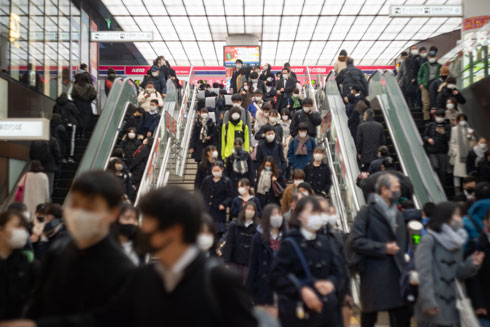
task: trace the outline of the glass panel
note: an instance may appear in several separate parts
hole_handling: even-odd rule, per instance
[[[10,34],[9,32],[10,52],[10,75],[14,78],[22,81],[28,85],[28,75],[26,71],[28,59],[28,46],[27,42],[28,38],[29,21],[28,17],[29,9],[26,1],[20,0],[11,0],[11,11],[9,17],[9,26]]]
[[[44,68],[44,55],[45,51],[44,42],[44,0],[33,0],[29,2],[29,55],[26,76],[21,80],[31,87],[44,94],[44,83],[45,79]]]

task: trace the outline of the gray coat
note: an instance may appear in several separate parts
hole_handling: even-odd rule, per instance
[[[466,279],[477,273],[478,267],[473,266],[471,256],[464,261],[462,250],[449,251],[430,234],[426,234],[422,239],[416,250],[415,257],[415,266],[419,276],[420,284],[418,288],[419,292],[418,298],[415,307],[415,317],[418,322],[426,322],[438,325],[450,326],[459,324],[459,316],[456,307],[456,279]],[[425,311],[432,308],[438,308],[438,313],[433,316],[427,315]]]
[[[404,265],[404,254],[407,248],[407,238],[404,221],[401,213],[397,211],[394,230],[391,226],[388,219],[371,200],[370,203],[362,207],[358,213],[353,224],[350,239],[350,244],[353,250],[358,254],[364,257],[363,263],[364,269],[360,274],[361,282],[361,303],[363,312],[385,311],[391,309],[399,308],[405,305],[401,297],[400,284],[401,271]],[[396,241],[401,250],[394,256],[386,254],[386,243]]]

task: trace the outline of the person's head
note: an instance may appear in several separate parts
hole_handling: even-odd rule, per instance
[[[139,205],[142,215],[141,231],[144,236],[144,240],[147,252],[154,254],[165,264],[165,260],[169,260],[176,251],[183,252],[187,246],[196,244],[198,235],[201,231],[202,215],[206,210],[201,196],[197,193],[187,192],[179,186],[165,186],[167,187],[157,189],[150,191],[142,197]]]
[[[239,137],[234,140],[234,148],[236,153],[240,153],[243,149],[243,140]]]
[[[271,143],[274,142],[275,138],[275,131],[273,127],[269,125],[265,125],[264,128],[264,135],[267,143]]]
[[[134,207],[130,204],[125,203],[121,205],[121,212],[116,221],[115,225],[117,230],[117,234],[129,240],[134,240],[138,232],[139,222],[139,213],[138,209]]]
[[[243,66],[243,61],[241,59],[237,59],[236,62],[236,67],[237,69],[241,69]]]
[[[441,123],[442,123],[446,120],[445,116],[446,116],[445,110],[443,109],[437,109],[435,117],[435,121],[440,124]]]
[[[11,250],[9,251],[23,249],[25,246],[29,237],[29,234],[27,230],[27,223],[21,212],[14,210],[8,210],[0,214],[0,245],[4,248]]]
[[[53,113],[50,122],[50,126],[51,128],[55,128],[59,126],[59,125],[63,125],[62,117],[61,115],[57,113]]]
[[[394,175],[390,173],[385,173],[380,176],[376,182],[375,189],[377,194],[381,196],[381,198],[392,205],[396,203],[400,199],[401,195],[401,190],[399,178]]]
[[[442,232],[442,226],[445,224],[451,227],[456,230],[461,228],[463,224],[460,210],[459,205],[453,202],[441,202],[435,206],[429,221],[426,227],[436,232]]]
[[[87,71],[88,67],[87,64],[83,63],[81,64],[80,65],[80,70]]]
[[[381,165],[381,171],[390,170],[394,168],[393,158],[390,156],[388,156],[384,158]]]
[[[353,86],[352,86],[351,90],[351,94],[357,95],[360,94],[361,89],[360,86],[356,85],[355,85]]]
[[[316,161],[323,161],[325,152],[325,149],[323,147],[319,146],[315,148],[313,152],[313,159]]]
[[[457,88],[456,82],[456,78],[452,76],[451,76],[446,79],[446,87],[451,90],[453,90]]]
[[[476,188],[476,178],[473,176],[468,176],[464,178],[462,182],[464,190],[466,190],[468,193],[473,194]]]
[[[351,57],[347,57],[346,59],[346,63],[348,66],[353,65],[354,65],[354,59]]]
[[[219,241],[215,239],[216,229],[213,220],[208,213],[204,213],[202,218],[202,222],[201,229],[197,238],[197,244],[200,249],[204,252],[211,250],[215,251],[217,246],[217,241]]]
[[[406,199],[408,200],[405,200],[400,204],[402,209],[404,210],[408,209],[412,209],[416,208],[415,205],[415,204],[412,200]]]
[[[22,202],[12,202],[7,208],[7,210],[12,210],[20,212],[27,222],[32,220],[29,209],[26,204],[25,204]]]
[[[269,123],[272,125],[274,125],[280,121],[280,115],[278,111],[276,110],[271,110],[269,116]]]
[[[289,210],[291,212],[293,212],[295,209],[296,205],[300,199],[304,197],[303,194],[297,193],[291,197],[290,205]]]
[[[325,227],[328,223],[328,225],[333,227],[337,224],[338,216],[337,216],[335,207],[332,205],[330,201],[325,198],[321,196],[315,196],[315,198],[319,201],[322,208],[322,223]]]
[[[281,114],[281,118],[282,120],[287,122],[287,121],[291,119],[291,114],[290,110],[286,108],[286,109],[283,110]]]
[[[241,115],[241,108],[237,106],[233,106],[230,110],[230,121],[233,123],[237,123],[240,121]]]
[[[201,108],[198,112],[198,113],[200,117],[201,118],[205,120],[207,120],[209,116],[209,110],[206,108],[205,107]]]
[[[41,162],[38,160],[34,160],[31,162],[31,166],[30,171],[36,173],[43,172],[44,170],[44,169]]]
[[[219,179],[223,176],[224,167],[223,162],[219,161],[215,161],[211,166],[211,172],[213,177]]]
[[[266,103],[262,106],[261,110],[263,111],[264,116],[268,118],[270,114],[270,113],[272,110],[272,105],[268,103]]]
[[[139,107],[134,111],[133,116],[138,117],[140,117],[144,115],[145,111],[143,108]]]
[[[152,99],[150,102],[150,111],[151,113],[155,113],[158,109],[158,107],[159,103],[157,99]]]
[[[242,98],[241,94],[237,93],[236,93],[232,95],[232,102],[233,106],[236,106],[241,107],[242,99]]]
[[[408,57],[408,53],[405,51],[403,51],[400,56],[401,60],[403,61]]]
[[[419,52],[420,56],[424,58],[427,57],[427,50],[425,46],[423,46],[419,48]]]
[[[302,183],[303,183],[306,177],[304,170],[300,169],[295,169],[293,172],[292,176],[294,185],[297,187]]]
[[[289,68],[284,67],[282,70],[282,78],[287,79],[289,78],[290,70]]]
[[[153,92],[154,90],[154,83],[152,81],[148,81],[145,88],[147,92]]]
[[[280,207],[276,204],[271,203],[267,205],[263,208],[261,216],[262,238],[265,242],[269,242],[271,238],[271,230],[284,230],[284,219],[281,213]]]
[[[423,217],[429,218],[432,216],[434,208],[435,208],[435,203],[431,202],[428,202],[423,205],[422,210]]]
[[[256,204],[252,201],[247,201],[243,206],[238,215],[238,224],[243,226],[244,225],[251,222],[256,223],[258,220],[258,212]]]
[[[124,156],[124,151],[121,146],[120,148],[119,145],[117,148],[116,146],[111,154],[111,157],[114,158],[123,158]]]
[[[481,182],[477,184],[475,190],[475,200],[477,201],[485,199],[490,199],[490,183],[486,182]]]
[[[292,214],[289,223],[292,228],[302,228],[312,233],[316,233],[323,225],[322,216],[323,210],[320,201],[316,197],[312,196],[307,196],[302,198],[298,201]]]
[[[410,48],[410,54],[415,56],[419,54],[419,51],[416,45],[412,45]]]
[[[307,113],[311,112],[314,108],[313,104],[313,100],[310,98],[305,98],[303,101],[303,110]]]
[[[450,110],[456,110],[457,108],[457,99],[453,97],[449,97],[446,101],[446,108]]]
[[[72,186],[68,205],[65,210],[65,219],[68,230],[79,247],[84,248],[94,244],[107,235],[110,226],[116,219],[120,213],[120,205],[124,192],[120,179],[111,173],[100,171],[94,171],[83,174],[75,180]]]
[[[255,71],[250,74],[250,78],[253,82],[257,82],[258,81],[258,77],[259,77],[257,72]]]
[[[254,90],[254,97],[255,101],[260,102],[261,102],[263,98],[263,94],[262,90],[261,90],[257,88],[258,89]]]
[[[389,148],[387,146],[383,145],[378,148],[378,157],[381,158],[388,157],[390,154]]]
[[[249,194],[250,190],[250,183],[249,179],[245,178],[238,180],[238,193],[242,196]]]
[[[158,77],[160,73],[159,68],[157,66],[153,66],[150,70],[150,72],[151,76],[156,77]]]
[[[119,158],[112,160],[109,164],[108,170],[112,171],[117,174],[121,174],[123,172],[124,168],[124,162],[122,159]]]
[[[299,88],[295,88],[297,89],[294,89],[293,94],[292,96],[296,98],[298,98],[300,94],[300,92]]]
[[[137,132],[136,128],[132,127],[128,129],[127,134],[127,138],[131,140],[135,139],[137,134]]]
[[[307,196],[314,195],[314,192],[310,184],[306,182],[302,182],[297,187],[298,194],[299,193],[303,194],[303,196]]]
[[[364,121],[370,121],[374,119],[375,114],[373,109],[367,109],[364,113]]]
[[[205,161],[213,161],[213,160],[218,158],[218,152],[216,146],[212,145],[207,145],[203,150],[203,159],[209,159],[207,160],[202,160]]]
[[[480,137],[480,139],[478,141],[478,147],[482,150],[480,151],[486,152],[488,148],[488,144],[486,138],[482,137]]]
[[[39,223],[44,223],[46,219],[47,211],[49,204],[50,203],[43,203],[36,206],[35,215],[35,221]]]
[[[460,113],[456,116],[456,120],[460,126],[467,126],[467,122],[468,118],[466,114],[462,113]]]
[[[308,124],[306,122],[302,122],[298,124],[298,136],[302,138],[304,138],[308,136]]]
[[[265,171],[271,171],[273,175],[277,177],[278,175],[278,169],[277,165],[274,161],[273,157],[271,156],[266,156],[263,161],[259,169],[260,172]]]
[[[342,49],[339,54],[338,60],[342,62],[346,60],[347,56],[348,55],[346,50]]]
[[[429,63],[433,64],[437,62],[436,52],[432,50],[428,52],[428,59]]]

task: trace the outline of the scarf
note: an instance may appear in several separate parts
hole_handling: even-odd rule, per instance
[[[201,124],[202,124],[200,132],[200,139],[202,143],[204,143],[206,142],[206,138],[208,135],[207,119],[202,119]]]
[[[468,129],[467,127],[457,126],[458,138],[459,155],[459,159],[460,163],[466,163],[466,161],[467,155],[470,150],[470,146],[469,141],[467,136],[468,134]]]
[[[441,228],[441,232],[436,232],[430,229],[429,228],[428,233],[432,235],[443,247],[449,251],[455,251],[461,249],[467,239],[467,233],[463,227],[455,231],[449,226],[447,224],[443,224]]]
[[[272,171],[270,171],[262,170],[258,181],[257,192],[259,194],[265,194],[270,191],[272,182],[271,181],[272,175]]]
[[[308,134],[307,136],[303,138],[298,135],[297,137],[298,145],[296,150],[295,155],[304,155],[306,156],[308,154],[307,149],[306,143],[308,142],[309,138]]]
[[[299,97],[297,96],[292,96],[291,98],[293,102],[293,109],[300,108],[301,106],[299,99]]]
[[[476,156],[475,164],[476,168],[477,166],[478,168],[485,159],[485,151],[477,144],[473,149],[477,157]]]
[[[372,199],[375,203],[375,207],[383,214],[389,223],[394,232],[396,228],[396,217],[398,210],[397,206],[393,205],[389,208],[385,201],[379,194],[375,193],[374,192]]]

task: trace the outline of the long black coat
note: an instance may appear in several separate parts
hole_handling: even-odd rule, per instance
[[[490,241],[487,235],[484,232],[478,239],[473,242],[469,242],[466,255],[470,255],[476,250],[484,252],[485,256],[484,260],[479,270],[477,275],[472,278],[467,280],[467,286],[468,294],[472,302],[474,309],[485,308],[487,311],[486,319],[490,319],[490,292],[488,291],[490,288]]]
[[[217,182],[213,181],[213,175],[206,177],[203,181],[200,189],[204,197],[205,202],[207,205],[209,214],[211,215],[215,223],[217,233],[221,233],[225,232],[226,214],[226,210],[219,210],[219,206],[222,205],[226,207],[230,206],[233,196],[232,188],[230,179],[224,176]]]
[[[328,280],[332,282],[337,290],[341,279],[340,272],[341,270],[335,257],[335,255],[327,239],[324,235],[318,234],[316,239],[311,241],[306,241],[299,230],[294,229],[283,239],[278,252],[273,261],[270,276],[270,284],[272,289],[278,294],[279,300],[279,317],[283,327],[310,326],[337,326],[338,310],[338,305],[337,294],[334,292],[328,295],[323,302],[323,311],[319,314],[311,312],[305,307],[305,312],[309,313],[310,319],[306,320],[299,320],[296,316],[296,310],[298,302],[300,302],[300,289],[303,284],[312,287],[314,281],[308,280],[296,252],[291,244],[284,239],[291,238],[297,243],[305,258],[312,275],[315,280]],[[324,297],[320,296],[321,301]]]
[[[151,145],[147,144],[142,147],[139,153],[134,159],[131,164],[129,168],[132,173],[133,177],[133,182],[137,185],[138,185],[142,178],[145,170],[148,159],[150,155],[151,147]]]
[[[296,137],[298,134],[298,127],[300,123],[307,123],[308,127],[308,135],[314,138],[317,134],[317,126],[321,125],[322,119],[320,114],[318,111],[314,111],[309,114],[305,113],[304,110],[298,110],[294,115],[291,122],[290,129],[290,133],[292,137]]]
[[[359,255],[363,256],[363,270],[360,274],[361,280],[361,303],[363,312],[384,311],[404,306],[400,290],[400,278],[402,270],[404,266],[404,257],[407,247],[407,237],[404,220],[401,213],[397,211],[396,220],[396,226],[395,230],[392,229],[385,214],[378,209],[370,199],[369,203],[361,208],[356,217],[353,224],[350,236],[350,243],[353,250]],[[386,243],[395,241],[401,250],[394,256],[386,254]]]
[[[228,230],[226,237],[226,243],[222,250],[223,256],[222,256],[225,262],[248,266],[249,262],[252,245],[252,240],[254,236],[257,232],[257,226],[254,224],[252,224],[247,227],[233,222],[229,225]]]
[[[305,181],[309,183],[317,195],[318,194],[324,193],[328,194],[331,186],[332,186],[332,179],[331,177],[332,173],[327,163],[322,162],[319,167],[314,167],[313,163],[309,163],[305,166],[304,170],[306,175]]]
[[[451,98],[452,97],[456,98],[457,102],[460,104],[465,104],[466,100],[464,96],[462,95],[460,91],[457,95],[453,95],[452,92],[453,90],[446,87],[442,87],[444,88],[438,93],[437,98],[437,108],[441,108],[446,109],[446,105],[447,99]]]
[[[141,141],[136,138],[132,139],[128,138],[121,142],[121,147],[123,150],[126,161],[126,162],[131,163],[133,159],[133,156],[135,152],[141,144]]]
[[[343,69],[336,78],[336,81],[338,85],[342,84],[342,96],[346,97],[350,94],[353,87],[356,86],[360,88],[363,96],[368,96],[368,85],[363,72],[357,68],[352,65],[348,65],[347,68]]]
[[[296,86],[297,80],[292,75],[286,80],[282,78],[278,81],[276,89],[278,92],[282,88],[284,88],[284,90],[281,94],[277,96],[277,103],[276,108],[279,110],[287,106],[287,102],[290,97],[291,97],[293,92],[296,88]]]
[[[192,154],[192,158],[199,162],[201,161],[202,151],[206,146],[211,145],[217,145],[216,134],[216,126],[212,119],[207,119],[206,123],[207,129],[207,135],[211,137],[211,139],[206,141],[200,140],[200,133],[203,126],[201,118],[195,122],[192,133],[190,142],[189,147],[195,150]]]
[[[385,133],[384,128],[382,124],[373,120],[369,120],[371,121],[366,121],[360,124],[357,131],[356,142],[358,152],[361,156],[361,164],[370,164],[373,160],[377,159],[378,149],[381,146],[386,144]]]
[[[80,126],[80,113],[78,109],[74,103],[69,100],[66,96],[61,96],[56,100],[56,104],[54,107],[53,113],[57,113],[61,115],[64,123],[73,125]]]
[[[256,160],[257,160],[259,166],[261,165],[265,157],[272,156],[278,168],[282,172],[284,172],[286,168],[286,160],[284,156],[284,152],[282,144],[275,141],[269,143],[265,141],[261,141],[257,148]]]
[[[201,186],[203,181],[207,176],[211,176],[212,175],[211,170],[211,163],[208,162],[207,168],[206,169],[202,168],[201,163],[198,166],[198,167],[194,183],[194,188],[195,190],[199,190]]]
[[[447,154],[449,150],[449,142],[451,134],[451,126],[446,121],[441,124],[435,122],[431,122],[427,124],[424,130],[423,139],[425,143],[425,148],[428,153]],[[446,133],[442,134],[436,131],[438,125],[442,125]],[[429,144],[428,141],[431,137],[434,140],[435,144]]]

